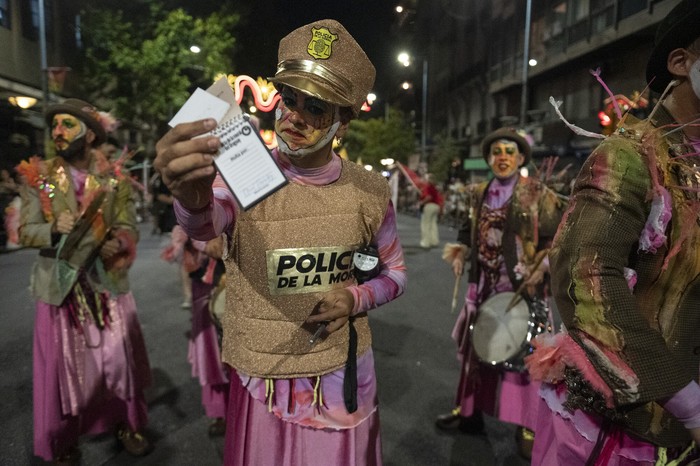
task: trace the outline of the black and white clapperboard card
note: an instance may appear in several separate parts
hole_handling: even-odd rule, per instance
[[[169,123],[172,128],[180,123],[199,120],[205,118],[214,118],[218,123],[216,128],[208,133],[220,137],[221,147],[214,160],[217,169],[243,210],[249,209],[287,184],[288,180],[281,171],[259,134],[247,115],[243,114],[235,99],[234,93],[224,76],[206,90],[197,89]]]

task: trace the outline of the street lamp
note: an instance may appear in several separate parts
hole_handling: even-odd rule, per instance
[[[423,58],[422,63],[422,84],[421,107],[421,162],[426,162],[426,144],[427,106],[428,69],[428,63],[426,58]],[[405,52],[401,52],[397,57],[397,59],[405,68],[411,65],[411,58],[409,54]],[[401,87],[405,90],[410,89],[410,83],[404,82]]]
[[[26,96],[11,96],[7,98],[11,105],[24,109],[28,109],[37,103],[37,99],[32,97]]]
[[[525,30],[524,35],[524,48],[523,53],[522,76],[521,97],[520,120],[521,127],[524,127],[526,123],[527,99],[527,87],[529,58],[529,50],[531,19],[531,0],[527,0],[526,5]]]

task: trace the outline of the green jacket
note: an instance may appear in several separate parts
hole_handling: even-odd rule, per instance
[[[84,269],[89,272],[89,277],[96,289],[121,293],[129,291],[127,267],[105,267],[97,252],[109,231],[113,235],[122,230],[131,231],[131,238],[137,238],[136,213],[130,185],[127,181],[108,176],[89,174],[85,184],[86,199],[102,190],[106,193],[94,222],[64,262],[57,258],[61,236],[51,233],[52,224],[60,213],[67,210],[77,214],[85,208],[78,205],[68,164],[59,156],[41,163],[41,176],[29,182],[22,190],[22,203],[20,225],[20,240],[23,245],[40,249],[40,253],[32,271],[31,288],[34,298],[54,305],[61,305],[75,281],[69,270]]]
[[[660,105],[653,121],[631,122],[601,143],[584,164],[575,185],[570,204],[550,253],[550,267],[554,295],[563,321],[572,337],[579,343],[600,376],[613,392],[615,406],[609,410],[597,401],[599,393],[577,380],[574,370],[567,379],[570,407],[596,412],[620,424],[628,431],[656,445],[669,447],[686,445],[690,439],[684,427],[655,401],[672,395],[698,377],[700,360],[700,233],[697,214],[700,203],[697,193],[678,189],[680,183],[699,188],[690,159],[672,159],[676,155],[689,151],[682,141],[682,132],[664,134],[674,128],[672,116]],[[670,194],[672,217],[664,233],[667,237],[658,248],[647,248],[640,241],[651,213],[654,180]],[[630,384],[616,367],[581,344],[582,338],[596,342],[599,346],[621,357],[639,381]],[[636,283],[632,289],[625,276],[625,268],[636,272]],[[681,246],[680,235],[687,235]]]

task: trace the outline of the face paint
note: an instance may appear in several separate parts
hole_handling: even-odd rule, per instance
[[[85,124],[74,116],[69,114],[57,114],[53,116],[51,132],[52,139],[56,147],[57,151],[61,151],[66,150],[71,143],[76,140],[83,137],[87,132],[87,128]]]
[[[51,132],[53,142],[54,142],[57,154],[68,161],[72,160],[85,154],[86,147],[87,143],[84,137],[87,133],[87,126],[83,122],[72,115],[68,114],[56,114],[53,118]]]
[[[292,112],[296,112],[306,125],[310,126],[316,129],[321,129],[326,128],[333,123],[336,111],[336,106],[288,87],[283,87],[280,93],[281,99],[278,108],[282,110],[283,114],[287,111]]]
[[[280,150],[292,158],[299,158],[312,153],[320,149],[325,146],[330,142],[331,142],[337,131],[340,125],[340,121],[336,121],[328,130],[325,135],[314,143],[308,146],[295,149],[292,149],[283,138],[280,134],[276,133],[277,142]]]
[[[291,156],[302,156],[313,152],[323,147],[331,141],[340,125],[338,107],[318,99],[285,87],[280,93],[282,97],[275,113],[275,130],[280,150]]]
[[[524,157],[520,152],[516,143],[509,140],[500,140],[492,143],[490,147],[490,153],[488,159],[488,163],[496,177],[500,179],[507,179],[516,174],[520,166],[524,161]]]

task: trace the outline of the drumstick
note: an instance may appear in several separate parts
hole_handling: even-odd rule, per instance
[[[457,298],[459,287],[461,275],[457,275],[455,281],[452,299],[451,312],[452,314],[455,311],[457,303]]]
[[[522,294],[526,286],[526,282],[524,281],[519,287],[508,305],[505,311],[506,312],[510,311],[514,307],[523,299]],[[533,268],[532,267],[531,276],[538,269],[547,254],[541,254],[539,258],[536,262]]]

